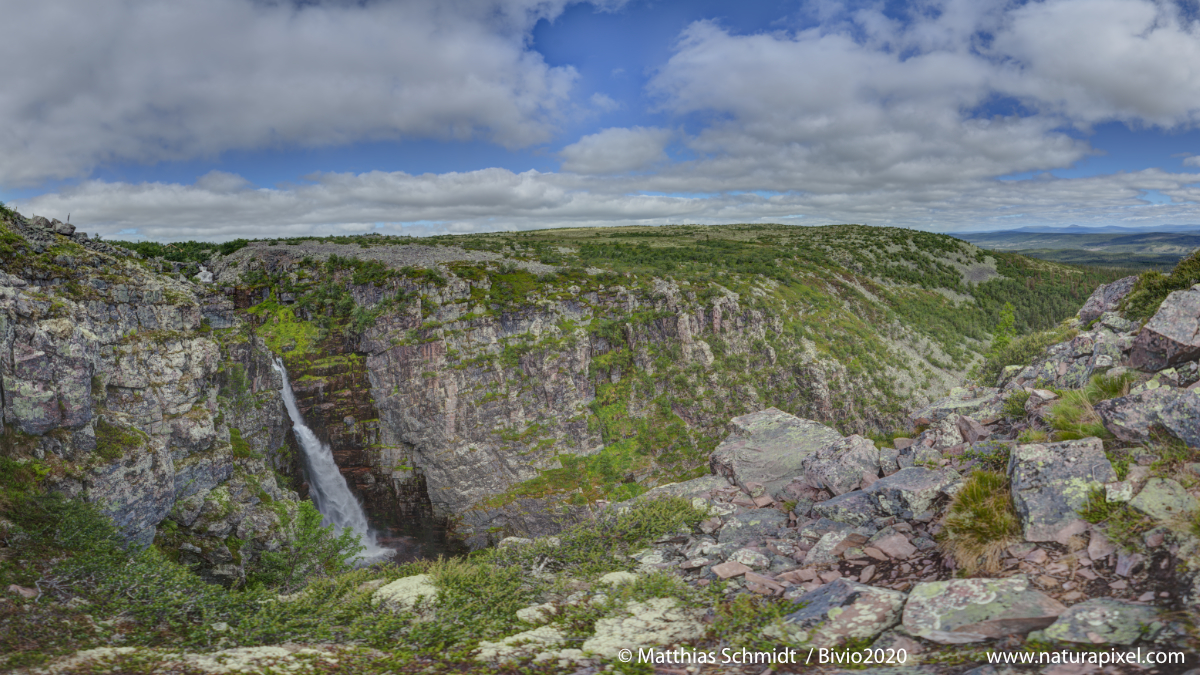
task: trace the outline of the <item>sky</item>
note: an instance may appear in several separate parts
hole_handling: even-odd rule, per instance
[[[1052,225],[1147,227],[1200,222],[1200,0],[942,0],[837,2],[832,0],[59,0],[49,2],[0,1],[6,32],[0,44],[0,200],[24,213],[60,218],[108,239],[199,240],[363,233],[425,235],[580,226],[747,223],[888,225],[951,233]]]

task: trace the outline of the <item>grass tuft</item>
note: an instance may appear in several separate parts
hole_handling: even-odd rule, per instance
[[[954,558],[959,568],[969,575],[982,571],[991,574],[999,572],[1004,549],[1020,537],[1019,520],[1012,503],[1007,475],[994,471],[976,471],[967,480],[949,506],[940,543],[942,550]]]

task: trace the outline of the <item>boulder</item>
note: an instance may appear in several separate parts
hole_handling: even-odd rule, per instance
[[[987,424],[1000,419],[1003,402],[998,389],[989,387],[956,387],[949,392],[947,396],[914,413],[910,416],[914,424],[931,424],[941,421],[954,414],[969,416],[982,423]]]
[[[1137,495],[1129,502],[1130,506],[1146,514],[1159,521],[1171,521],[1187,515],[1194,511],[1198,506],[1196,498],[1191,495],[1175,479],[1151,478]]]
[[[906,512],[917,514],[930,509],[934,502],[940,495],[953,493],[953,488],[960,483],[961,477],[951,469],[933,470],[921,467],[909,467],[877,481],[864,491],[875,498],[880,513],[886,515],[902,515]]]
[[[71,236],[75,231],[75,226],[68,223],[64,223],[56,219],[51,222],[52,228],[55,233],[65,236]]]
[[[1158,612],[1155,607],[1107,598],[1093,598],[1075,605],[1063,612],[1053,624],[1044,631],[1046,637],[1056,640],[1092,644],[1108,644],[1131,645],[1144,635],[1148,626],[1156,619]]]
[[[1018,445],[1012,449],[1008,468],[1014,505],[1022,523],[1024,538],[1032,542],[1057,540],[1060,533],[1080,520],[1076,512],[1085,505],[1089,490],[1117,480],[1117,476],[1105,454],[1102,441],[1094,438],[1055,443]]]
[[[880,469],[880,453],[872,441],[857,435],[852,435],[841,442],[821,448],[804,459],[802,463],[805,478],[809,485],[827,490],[833,495],[840,495],[859,488],[863,481],[865,475],[878,476]]]
[[[775,537],[779,530],[788,526],[788,516],[779,510],[773,509],[755,509],[735,515],[727,520],[718,535],[718,542],[723,543],[741,543],[752,541],[760,542],[764,539]]]
[[[1158,371],[1172,365],[1197,359],[1200,355],[1200,284],[1189,289],[1170,293],[1155,314],[1142,329],[1135,340],[1129,358],[1130,365],[1141,370]]]
[[[842,442],[843,438],[838,432],[817,422],[799,418],[774,408],[734,418],[730,423],[730,434],[710,455],[710,466],[714,474],[724,477],[731,483],[750,493],[749,483],[761,484],[767,494],[774,495],[795,477],[802,473],[804,458],[828,446]]]
[[[818,648],[835,646],[850,640],[870,640],[898,623],[905,600],[905,593],[873,587],[842,578],[795,598],[797,610],[784,617],[783,631],[792,642]]]
[[[413,609],[422,598],[426,603],[431,603],[437,598],[437,590],[431,577],[425,573],[398,579],[378,589],[372,596],[372,604],[379,605],[396,613]]]
[[[875,496],[862,490],[855,490],[814,505],[811,510],[815,516],[840,523],[844,523],[855,526],[863,525],[879,516],[878,502]],[[881,481],[877,481],[873,486]]]
[[[1066,610],[1065,606],[1051,597],[1033,589],[1025,576],[1015,576],[1002,579],[962,579],[918,583],[911,592],[903,611],[902,621],[904,628],[914,635],[943,644],[957,644],[980,641],[1012,635],[1020,635],[1049,626]]]
[[[1175,409],[1178,401],[1186,392],[1195,397],[1195,392],[1189,392],[1168,388],[1159,388],[1134,393],[1127,396],[1106,400],[1095,404],[1094,408],[1105,427],[1119,439],[1131,443],[1142,443],[1150,440],[1150,429],[1157,424],[1163,424],[1162,413],[1169,408]],[[1187,426],[1186,421],[1182,421],[1176,426]]]
[[[1099,286],[1088,299],[1080,310],[1079,315],[1080,322],[1086,325],[1096,319],[1106,312],[1114,311],[1123,299],[1129,294],[1137,280],[1137,276],[1129,276],[1107,284]]]
[[[959,431],[965,443],[975,443],[986,439],[991,435],[991,431],[982,425],[972,417],[964,416],[960,416],[956,423]]]

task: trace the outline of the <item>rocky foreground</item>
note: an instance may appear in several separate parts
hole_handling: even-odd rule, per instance
[[[245,626],[212,625],[216,651],[109,646],[75,654],[32,672],[522,672],[755,673],[870,666],[874,673],[1114,672],[1175,673],[1198,668],[1195,619],[1200,605],[1200,457],[1200,286],[1172,293],[1143,327],[1113,311],[1131,283],[1099,289],[1071,328],[1069,340],[1053,346],[1031,365],[1007,368],[998,387],[963,388],[911,415],[914,433],[880,444],[772,409],[734,418],[725,441],[711,454],[712,476],[656,488],[636,500],[610,505],[596,519],[548,539],[511,539],[467,562],[360,571],[339,586],[314,586],[300,594],[263,599],[274,612],[346,612],[341,631],[293,636],[274,645],[245,647]],[[398,640],[450,645],[443,656],[395,656],[372,637],[380,624],[394,625]],[[642,513],[668,507],[684,514],[667,531],[646,529]],[[617,530],[633,545],[593,551]],[[991,665],[1000,654],[1033,659],[1032,665]]]

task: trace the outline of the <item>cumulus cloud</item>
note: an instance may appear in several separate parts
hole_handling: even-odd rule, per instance
[[[1194,155],[1183,158],[1182,163],[1184,166],[1195,167],[1200,167],[1200,156]]]
[[[590,174],[613,174],[642,169],[667,160],[665,147],[674,134],[669,129],[634,127],[630,128],[609,128],[595,134],[585,136],[575,143],[564,148],[561,153],[564,160],[562,168],[567,171]]]
[[[5,9],[6,38],[0,42],[0,79],[5,85],[0,102],[0,182],[9,186],[86,175],[94,166],[111,161],[153,162],[212,156],[227,150],[295,145],[312,146],[409,137],[482,138],[513,148],[550,140],[577,73],[569,66],[551,67],[527,45],[527,34],[537,20],[556,16],[570,0],[409,0],[402,2],[261,3],[248,0],[66,0],[50,3],[10,3]]]

